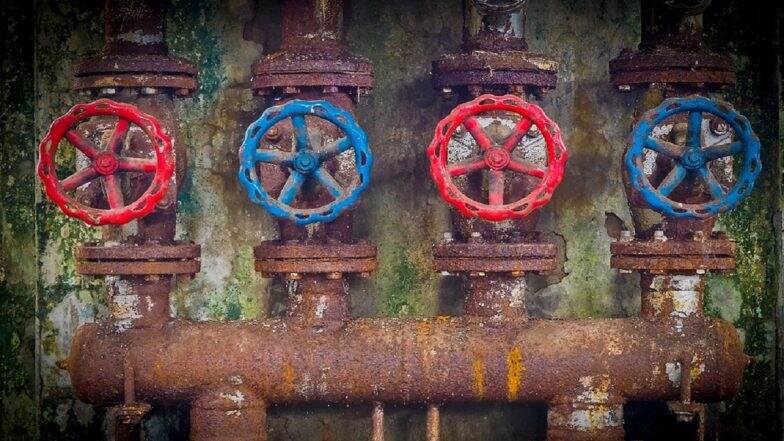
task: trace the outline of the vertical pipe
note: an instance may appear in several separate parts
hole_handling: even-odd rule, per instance
[[[621,441],[625,440],[625,432],[623,426],[623,405],[615,403],[597,403],[575,402],[574,403],[554,404],[548,408],[548,418],[547,441]]]
[[[133,276],[107,277],[107,284],[110,290],[109,297],[109,306],[110,320],[118,332],[134,328],[157,328],[163,326],[170,318],[169,297],[172,275],[149,275],[147,276]]]
[[[384,441],[384,411],[383,404],[377,401],[374,405],[372,417],[372,441]]]
[[[161,0],[106,0],[105,5],[104,34],[104,53],[108,55],[167,55],[168,51],[165,39],[165,24]]]
[[[267,441],[267,420],[266,403],[254,396],[247,388],[237,387],[224,387],[216,391],[206,392],[199,396],[193,403],[191,409],[190,422],[191,426],[190,435],[190,441]]]
[[[426,437],[427,441],[439,441],[440,437],[440,410],[438,406],[432,404],[428,406],[427,415]]]
[[[293,50],[318,51],[326,49],[334,49],[343,46],[343,0],[284,0],[282,7],[281,25],[282,31],[282,38],[281,47],[285,50]]]
[[[294,320],[313,325],[317,325],[346,320],[349,316],[348,303],[348,294],[346,282],[342,277],[336,278],[330,278],[323,274],[305,274],[296,280],[290,280],[286,281],[289,292],[286,302],[286,315]]]
[[[649,319],[666,322],[670,322],[676,327],[683,327],[683,319],[702,317],[703,313],[704,275],[666,274],[661,275],[643,272],[640,279],[641,289],[641,316]]]
[[[465,312],[468,315],[507,320],[526,318],[527,314],[525,305],[526,285],[525,276],[516,277],[501,273],[491,273],[478,277],[469,277],[466,293]]]

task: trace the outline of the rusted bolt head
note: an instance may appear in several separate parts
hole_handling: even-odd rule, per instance
[[[512,271],[509,273],[511,277],[515,277],[517,278],[522,277],[526,274],[525,273],[524,271]]]
[[[330,280],[336,280],[342,278],[342,273],[340,272],[330,272],[326,274],[326,278]]]
[[[68,370],[69,366],[69,362],[67,358],[65,359],[57,360],[56,363],[55,363],[58,368],[64,370]]]
[[[277,126],[273,126],[266,132],[265,137],[268,141],[272,142],[276,142],[280,140],[281,138],[281,131]]]
[[[710,130],[714,135],[718,136],[722,136],[727,134],[730,130],[730,126],[723,120],[716,119],[712,117],[709,122],[709,126]]]

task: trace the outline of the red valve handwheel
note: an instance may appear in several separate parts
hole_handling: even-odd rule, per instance
[[[64,115],[54,121],[39,146],[38,173],[47,195],[66,215],[80,219],[91,225],[123,224],[150,213],[166,194],[170,180],[174,172],[175,164],[171,141],[155,118],[140,111],[134,106],[105,99],[100,99],[91,103],[75,105]],[[55,160],[57,149],[64,138],[90,160],[90,166],[79,170],[64,179],[59,179],[57,175],[58,166]],[[90,118],[116,116],[117,121],[103,149],[77,132],[76,127]],[[139,127],[149,140],[154,150],[155,159],[122,156],[121,151],[125,145],[125,140],[132,124]],[[133,202],[125,204],[119,174],[125,172],[154,174],[152,181],[144,193]],[[100,179],[109,209],[94,208],[83,204],[67,193],[95,179]]]
[[[562,180],[568,153],[562,141],[559,127],[546,116],[541,108],[513,95],[500,96],[484,95],[469,102],[459,105],[437,125],[434,138],[427,150],[431,166],[431,173],[443,198],[467,217],[478,216],[489,221],[498,221],[510,218],[523,218],[536,209],[548,203],[554,190]],[[515,149],[532,126],[536,126],[545,140],[547,155],[547,167],[542,169],[514,154]],[[483,130],[476,117],[482,113],[500,111],[517,114],[521,117],[506,140],[495,140]],[[488,203],[476,201],[465,195],[454,182],[452,178],[483,170],[488,170]],[[518,200],[510,203],[504,201],[504,171],[520,173],[542,180],[529,194]],[[471,135],[478,146],[479,153],[467,160],[452,164],[448,163],[450,143],[455,132],[462,125]]]

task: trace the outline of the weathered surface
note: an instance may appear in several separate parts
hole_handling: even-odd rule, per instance
[[[74,247],[97,237],[94,231],[61,215],[50,203],[34,198],[34,147],[51,121],[75,103],[85,100],[72,93],[71,60],[102,48],[102,5],[98,3],[38,2],[36,18],[2,11],[18,20],[5,37],[13,51],[5,52],[3,100],[7,103],[2,138],[0,285],[2,307],[2,436],[26,439],[40,429],[42,439],[93,439],[102,437],[105,411],[75,400],[66,375],[54,363],[66,356],[76,326],[106,315],[105,288],[100,280],[75,275]],[[372,60],[375,74],[374,92],[360,101],[357,112],[377,159],[372,183],[357,212],[357,235],[378,244],[379,268],[369,280],[352,281],[352,315],[431,315],[458,310],[459,301],[447,288],[452,282],[432,270],[431,247],[447,228],[449,215],[428,176],[425,152],[436,124],[456,103],[443,103],[429,76],[432,61],[459,49],[462,35],[462,6],[459,0],[431,2],[351,1],[345,12],[349,50]],[[557,87],[541,105],[562,130],[571,155],[564,181],[541,215],[540,229],[552,234],[565,254],[564,270],[547,275],[528,275],[528,311],[534,316],[587,317],[632,315],[639,310],[637,276],[620,275],[610,268],[609,243],[630,220],[620,178],[620,160],[633,120],[635,95],[618,93],[611,85],[606,64],[625,47],[635,47],[639,40],[639,6],[622,1],[530,1],[526,40],[532,52],[546,53],[559,63]],[[279,306],[283,285],[262,278],[253,269],[252,246],[277,237],[275,222],[247,200],[236,181],[237,151],[245,127],[263,111],[263,101],[253,97],[249,85],[251,63],[276,42],[279,16],[274,2],[172,0],[166,27],[171,54],[188,59],[199,67],[199,87],[191,100],[177,104],[182,141],[188,145],[190,165],[179,201],[179,239],[202,244],[202,272],[192,280],[179,280],[170,305],[175,316],[196,320],[253,318]],[[763,144],[763,174],[751,198],[719,223],[737,243],[737,269],[734,275],[710,275],[705,283],[709,312],[734,322],[745,337],[746,352],[753,357],[739,398],[714,408],[726,439],[772,439],[775,435],[774,311],[778,272],[772,218],[778,193],[777,148],[776,38],[767,32],[775,27],[776,13],[723,0],[716,0],[705,16],[706,45],[736,53],[738,87],[728,100],[749,117]],[[540,439],[545,433],[546,410],[540,406],[444,406],[440,415],[443,439]],[[345,440],[370,437],[371,406],[351,408],[289,407],[269,409],[270,440],[311,439]],[[426,409],[386,407],[386,439],[424,439]],[[185,413],[175,408],[156,408],[142,428],[148,439],[181,439],[187,434]],[[641,412],[633,402],[625,417],[639,426],[626,429],[629,436],[663,436],[672,418],[666,409]],[[22,33],[37,29],[34,49]],[[40,381],[41,393],[36,398],[34,382]],[[34,359],[36,334],[40,356]]]

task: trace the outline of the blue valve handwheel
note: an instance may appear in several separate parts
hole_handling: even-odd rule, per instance
[[[760,144],[747,119],[729,106],[700,96],[684,98],[667,99],[659,106],[645,114],[636,125],[632,137],[632,144],[624,158],[632,187],[640,193],[650,208],[670,217],[691,219],[708,218],[733,208],[749,195],[761,170]],[[683,203],[671,200],[669,196],[688,175],[695,175],[705,183],[712,199],[703,203]],[[686,145],[681,146],[652,137],[654,128],[669,118],[680,113],[688,113]],[[718,145],[704,146],[702,132],[703,113],[709,113],[725,122],[734,131],[734,141]],[[733,155],[743,155],[742,167],[732,188],[726,192],[709,168],[711,161]],[[643,168],[645,149],[652,150],[673,160],[675,165],[669,173],[657,186],[653,186]]]
[[[245,138],[239,152],[240,160],[239,179],[245,188],[251,201],[263,207],[273,216],[289,220],[301,226],[316,222],[330,222],[356,203],[360,195],[369,186],[373,157],[368,145],[366,135],[350,113],[322,100],[314,101],[292,100],[283,105],[271,107],[265,110],[259,119],[247,128]],[[308,135],[306,115],[315,116],[326,120],[338,127],[346,135],[321,150],[312,149]],[[291,119],[295,141],[294,152],[258,148],[266,132],[277,123],[287,118]],[[324,161],[353,148],[357,177],[346,189],[324,168]],[[331,194],[334,200],[324,206],[312,208],[296,208],[291,206],[304,183],[308,179],[314,179]],[[256,166],[259,162],[286,166],[289,171],[289,175],[277,198],[273,198],[263,186],[258,176]]]

